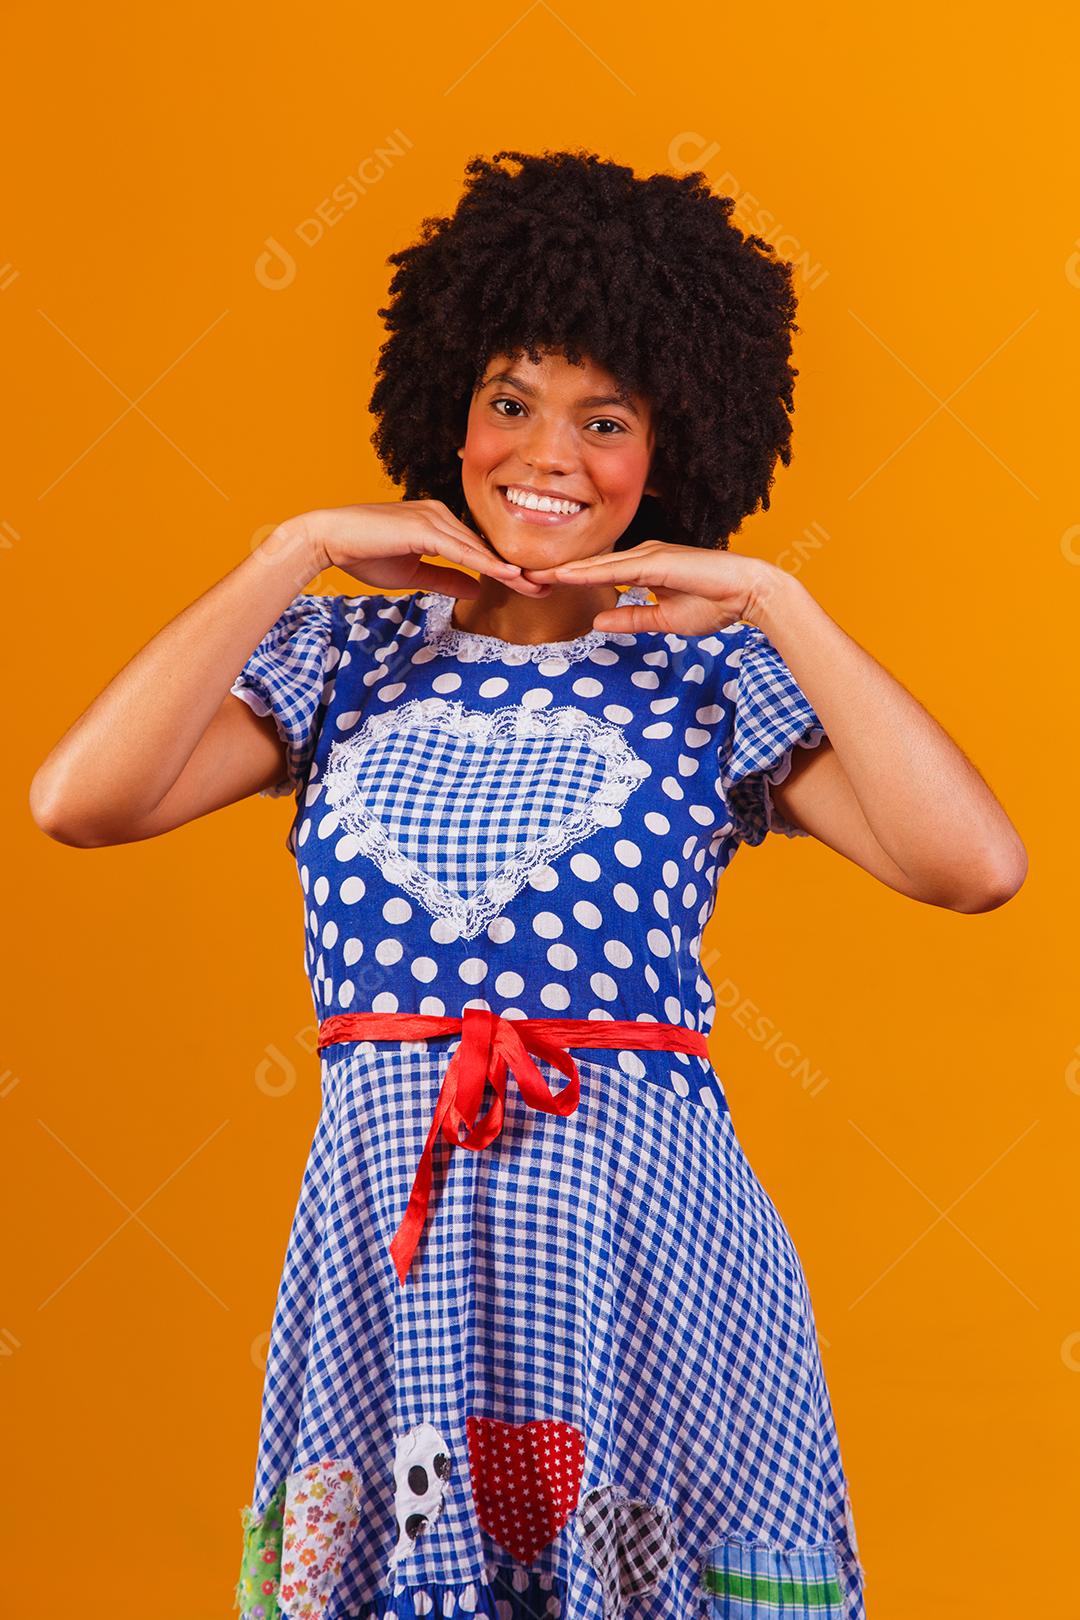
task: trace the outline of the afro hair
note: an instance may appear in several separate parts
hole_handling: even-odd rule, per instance
[[[790,266],[762,237],[744,235],[730,222],[735,199],[713,194],[702,171],[637,179],[631,169],[581,150],[529,154],[504,150],[466,164],[466,188],[452,217],[424,217],[418,242],[391,255],[390,304],[378,311],[390,334],[382,346],[369,408],[379,424],[370,439],[385,470],[407,499],[439,499],[474,528],[465,505],[457,447],[464,442],[470,402],[492,356],[526,354],[535,365],[546,350],[577,364],[584,357],[605,368],[623,389],[648,399],[656,438],[651,476],[662,495],[645,497],[613,549],[622,550],[646,538],[721,550],[759,503],[768,510],[776,458],[789,465],[795,369],[790,362],[796,303]]]

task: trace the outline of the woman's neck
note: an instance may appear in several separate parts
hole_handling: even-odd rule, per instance
[[[522,645],[535,645],[576,639],[592,630],[595,616],[618,605],[619,593],[612,585],[581,586],[571,585],[553,586],[546,596],[532,598],[511,590],[486,576],[479,578],[480,594],[474,599],[458,598],[453,605],[450,622],[457,629]]]

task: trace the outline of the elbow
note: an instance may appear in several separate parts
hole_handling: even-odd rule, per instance
[[[38,772],[33,778],[30,787],[28,799],[31,816],[37,827],[51,837],[57,837],[58,820],[55,804],[49,794],[44,781]]]
[[[1016,845],[989,871],[976,889],[965,894],[962,900],[953,902],[951,909],[966,914],[982,913],[1000,908],[1015,896],[1025,881],[1028,870],[1027,850],[1018,839]]]
[[[72,818],[66,816],[62,806],[54,794],[50,793],[47,782],[37,775],[32,779],[29,795],[29,807],[32,818],[36,826],[49,837],[55,841],[74,848],[84,848],[97,847],[100,841],[87,836]]]

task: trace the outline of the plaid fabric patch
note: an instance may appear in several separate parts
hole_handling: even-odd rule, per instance
[[[670,1511],[662,1504],[644,1499],[631,1499],[622,1488],[602,1485],[584,1495],[575,1516],[575,1529],[588,1558],[602,1581],[604,1600],[604,1620],[620,1620],[627,1600],[654,1589],[674,1557],[676,1540]]]
[[[713,1599],[708,1612],[718,1620],[758,1620],[775,1616],[790,1620],[811,1615],[818,1620],[842,1620],[844,1608],[836,1553],[832,1545],[814,1549],[782,1550],[729,1541],[710,1551],[703,1574],[703,1588]]]

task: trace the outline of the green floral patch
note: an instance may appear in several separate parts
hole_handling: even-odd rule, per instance
[[[241,1573],[236,1587],[233,1605],[246,1620],[276,1620],[280,1613],[277,1598],[280,1585],[284,1506],[287,1481],[283,1479],[275,1491],[263,1514],[257,1516],[250,1505],[240,1509],[244,1533]]]

